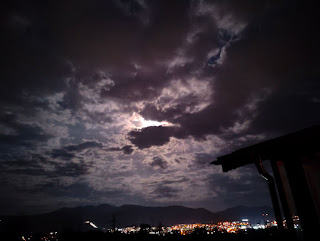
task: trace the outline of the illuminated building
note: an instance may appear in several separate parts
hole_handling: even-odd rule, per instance
[[[88,224],[92,227],[96,229],[98,228],[93,222],[89,221],[86,221],[83,223]]]

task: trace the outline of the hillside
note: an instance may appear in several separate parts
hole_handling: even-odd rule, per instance
[[[164,226],[169,226],[182,223],[216,223],[220,221],[229,221],[240,220],[246,218],[253,222],[260,222],[262,218],[262,213],[270,213],[269,219],[273,219],[272,210],[270,207],[250,207],[240,206],[213,213],[203,208],[194,209],[181,206],[155,207],[149,207],[133,205],[112,206],[112,205],[103,204],[98,206],[85,206],[70,208],[62,208],[56,211],[44,214],[25,216],[7,216],[1,217],[1,229],[11,230],[12,229],[23,231],[60,231],[68,229],[75,230],[81,230],[89,228],[83,222],[89,220],[100,228],[110,228],[114,223],[116,227],[139,226],[142,222],[156,227],[160,224]]]

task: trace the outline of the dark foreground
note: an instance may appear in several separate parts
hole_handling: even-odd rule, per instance
[[[63,232],[59,234],[52,236],[40,233],[24,235],[19,235],[12,233],[0,233],[0,240],[7,241],[15,241],[19,240],[32,241],[140,241],[144,240],[151,241],[177,241],[210,240],[224,241],[253,240],[264,241],[291,240],[287,235],[280,236],[276,231],[272,230],[251,230],[241,233],[234,234],[224,233],[219,233],[210,235],[204,234],[195,234],[185,235],[175,234],[163,236],[158,235],[140,234],[123,234],[119,233],[117,234],[106,233],[98,231],[80,232]]]

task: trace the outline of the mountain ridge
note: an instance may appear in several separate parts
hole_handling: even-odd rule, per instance
[[[270,213],[269,219],[273,219],[273,213],[272,208],[267,206],[257,207],[238,206],[229,208],[218,212],[212,212],[204,208],[192,208],[181,206],[163,206],[153,207],[127,204],[119,206],[105,204],[101,204],[96,206],[89,206],[67,207],[61,208],[51,212],[36,215],[18,216],[0,216],[1,220],[1,228],[12,229],[17,229],[20,231],[47,231],[80,230],[91,228],[84,224],[85,221],[91,221],[100,228],[110,228],[113,226],[119,227],[138,226],[143,223],[149,224],[152,226],[171,226],[176,224],[189,223],[216,223],[220,221],[241,221],[242,218],[247,218],[254,223],[262,220],[262,213]]]

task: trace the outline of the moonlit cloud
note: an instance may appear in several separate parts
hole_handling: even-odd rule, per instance
[[[317,14],[314,6],[288,1],[163,1],[67,1],[60,2],[32,3],[9,3],[4,6],[1,43],[2,85],[0,92],[0,192],[8,194],[0,197],[0,214],[34,213],[53,210],[58,207],[106,203],[118,205],[128,203],[144,205],[182,205],[219,210],[236,205],[270,205],[267,187],[253,167],[246,167],[222,174],[220,167],[208,165],[218,156],[255,143],[315,124],[320,122],[319,101],[320,92],[318,60],[319,38],[315,33]]]

